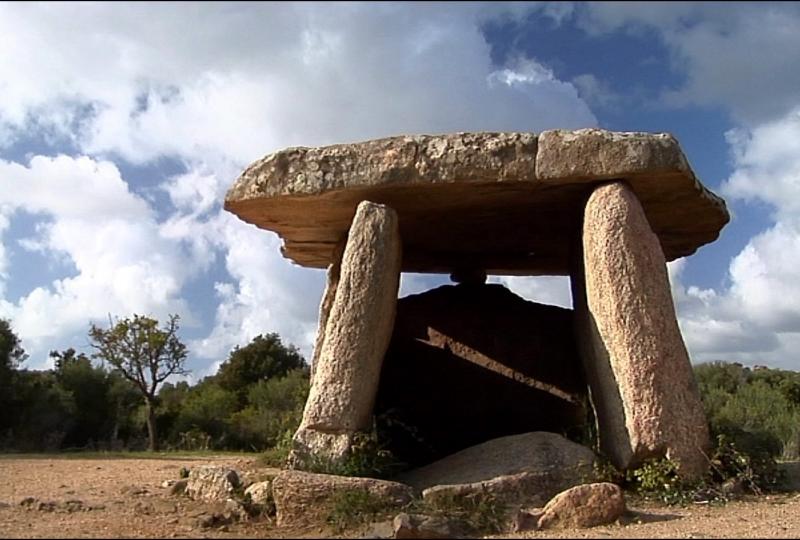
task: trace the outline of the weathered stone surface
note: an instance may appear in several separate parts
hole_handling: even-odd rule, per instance
[[[598,418],[601,446],[618,468],[634,467],[647,458],[665,456],[679,461],[681,476],[696,477],[707,469],[707,461],[703,454],[710,444],[707,424],[689,359],[677,323],[663,254],[636,197],[623,182],[615,182],[597,188],[587,202],[583,227],[583,260],[584,276],[576,275],[578,283],[585,278],[585,298],[581,285],[574,287],[576,315],[586,374],[590,384]]]
[[[247,487],[244,492],[245,496],[254,504],[261,505],[269,503],[271,501],[272,495],[271,481],[262,481],[260,482],[256,482]]]
[[[170,495],[183,495],[185,492],[189,481],[188,478],[182,478],[173,482],[170,487]]]
[[[576,486],[560,493],[547,503],[538,522],[538,528],[577,527],[587,528],[614,522],[625,512],[625,504],[623,492],[617,484],[605,482]]]
[[[482,494],[490,494],[496,499],[511,504],[541,505],[558,492],[591,479],[595,457],[591,450],[554,433],[544,432],[535,432],[504,437],[471,447],[426,466],[401,475],[397,479],[423,492],[423,498],[433,503],[442,498],[457,498]]]
[[[314,376],[319,357],[320,356],[325,335],[325,330],[330,313],[333,304],[341,273],[341,265],[345,244],[346,237],[337,245],[327,272],[326,286],[320,304],[318,322],[318,329],[312,359],[310,373],[310,380],[313,381]]]
[[[203,466],[191,470],[188,479],[184,492],[189,497],[195,500],[214,501],[225,502],[230,496],[240,485],[240,481],[238,475],[235,470],[226,468],[211,466]]]
[[[512,514],[507,527],[508,531],[514,533],[539,529],[538,522],[543,513],[543,508],[521,508]]]
[[[375,407],[375,415],[388,414],[395,422],[382,429],[387,446],[398,459],[413,466],[424,465],[468,447],[506,435],[538,431],[578,430],[587,419],[583,401],[586,396],[586,385],[573,334],[573,315],[571,310],[527,301],[500,284],[469,285],[444,286],[399,300],[393,335],[385,357]],[[413,434],[404,426],[415,426]]]
[[[277,522],[278,526],[301,523],[305,523],[310,525],[324,523],[329,515],[337,496],[346,491],[359,491],[366,492],[390,506],[395,505],[399,508],[412,500],[413,496],[412,487],[400,483],[368,478],[347,477],[287,470],[278,474],[273,481],[272,488],[277,514]]]
[[[628,180],[641,201],[668,260],[692,254],[700,245],[713,241],[729,218],[725,204],[698,182],[675,139],[668,134],[618,133],[595,129],[573,131],[547,131],[538,137],[531,133],[466,133],[406,136],[316,148],[291,148],[267,156],[248,167],[227,193],[224,207],[249,223],[277,232],[284,240],[284,255],[304,266],[324,268],[330,264],[336,243],[347,230],[355,208],[362,199],[386,204],[398,211],[404,246],[403,271],[450,273],[465,268],[483,269],[491,274],[567,274],[569,270],[568,241],[581,217],[583,202],[594,184],[611,178]]]
[[[431,516],[423,514],[416,514],[400,513],[392,520],[393,530],[393,537],[397,539],[430,539],[453,538],[462,537],[464,531],[464,527],[442,516]]]
[[[326,327],[318,362],[301,424],[294,438],[296,453],[308,453],[338,459],[347,452],[353,433],[369,426],[383,359],[392,333],[399,281],[401,250],[396,213],[386,206],[364,201],[358,206],[343,254],[340,277]]]

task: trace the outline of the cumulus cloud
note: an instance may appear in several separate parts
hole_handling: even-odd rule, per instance
[[[576,13],[578,23],[589,33],[605,33],[623,30],[633,33],[654,30],[670,51],[673,70],[685,76],[684,81],[678,88],[664,89],[663,97],[666,103],[676,106],[696,104],[727,108],[740,122],[752,126],[779,118],[795,107],[800,99],[797,90],[800,85],[800,34],[796,30],[800,22],[800,7],[797,3],[751,2],[732,3],[724,9],[712,2],[653,2],[637,3],[597,2],[584,4]]]
[[[51,220],[26,245],[54,257],[58,253],[74,261],[78,273],[27,292],[16,305],[3,300],[3,310],[27,342],[45,343],[66,334],[99,313],[187,311],[184,286],[222,260],[227,274],[206,292],[219,300],[212,330],[191,342],[193,355],[218,362],[233,345],[244,343],[260,332],[277,331],[310,355],[324,275],[320,271],[302,270],[280,257],[278,237],[243,223],[220,209],[224,192],[247,163],[281,147],[353,141],[402,133],[496,130],[537,131],[553,127],[595,126],[597,121],[572,84],[560,81],[532,59],[519,58],[507,66],[493,66],[480,23],[497,16],[519,17],[535,9],[558,21],[570,11],[536,4],[336,4],[167,3],[161,4],[15,4],[0,7],[0,50],[3,99],[0,103],[0,145],[8,147],[23,134],[37,133],[51,141],[67,141],[91,158],[34,158],[28,166],[7,162],[0,172],[0,179],[37,176],[48,163],[57,162],[61,168],[40,176],[49,179],[35,195],[16,188],[6,198],[9,209],[26,208]],[[153,164],[166,157],[183,163],[185,172],[164,180],[161,186],[171,207],[136,196],[111,163],[120,159],[135,165]],[[52,175],[68,171],[77,170],[56,189]],[[43,314],[64,310],[48,328]]]
[[[0,315],[13,319],[15,331],[22,337],[34,363],[49,349],[51,340],[80,333],[85,335],[88,321],[102,321],[109,315],[140,313],[163,317],[175,311],[191,321],[191,315],[180,295],[181,286],[195,271],[191,260],[179,244],[162,237],[152,209],[144,200],[131,192],[114,164],[85,157],[60,156],[52,157],[35,156],[27,166],[0,160],[0,175],[4,188],[0,193],[0,207],[12,208],[40,216],[34,237],[27,239],[29,248],[66,257],[74,264],[76,273],[35,288],[21,297],[17,303],[3,301],[0,305]]]
[[[797,150],[800,139],[800,114],[795,110],[779,120],[763,124],[751,130],[741,128],[729,134],[735,170],[722,187],[723,194],[733,201],[760,202],[770,206],[775,221],[772,226],[751,238],[743,250],[732,259],[727,276],[728,286],[719,290],[683,286],[681,282],[684,260],[671,264],[673,291],[687,344],[697,360],[734,359],[750,363],[765,363],[790,368],[797,368],[796,346],[800,335],[800,283],[797,279],[797,270],[800,265],[800,154]]]

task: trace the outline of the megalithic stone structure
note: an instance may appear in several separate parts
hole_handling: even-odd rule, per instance
[[[575,331],[598,425],[601,448],[621,468],[633,467],[648,457],[675,457],[683,477],[698,477],[707,467],[702,452],[709,447],[708,431],[686,350],[676,320],[664,263],[693,254],[701,245],[714,241],[729,218],[724,201],[705,188],[695,176],[674,137],[664,133],[615,133],[596,128],[572,131],[554,130],[541,133],[467,133],[403,136],[315,148],[293,147],[267,156],[247,168],[226,195],[225,208],[247,222],[278,233],[283,240],[282,254],[302,266],[328,269],[328,283],[322,300],[311,390],[295,441],[298,451],[336,459],[347,454],[354,432],[368,427],[387,344],[392,334],[399,272],[449,273],[455,275],[570,275],[572,279]],[[451,330],[459,325],[445,321],[429,332],[443,343],[459,343]],[[502,334],[493,350],[503,352]],[[548,339],[533,328],[532,339]],[[470,287],[490,287],[475,279]]]
[[[302,461],[303,456],[311,454],[336,461],[346,456],[354,433],[370,427],[372,408],[385,352],[392,334],[401,263],[401,244],[396,212],[387,206],[364,201],[358,205],[342,256],[340,270],[332,269],[333,274],[339,274],[329,312],[324,318],[326,322],[315,371],[301,424],[294,437],[296,461]]]
[[[677,462],[679,474],[684,477],[698,477],[708,468],[709,432],[689,358],[677,324],[664,256],[657,237],[651,230],[639,201],[623,181],[596,187],[586,203],[582,239],[582,266],[584,289],[575,288],[575,307],[585,371],[591,389],[598,421],[601,447],[617,467],[624,469],[640,465],[645,459],[665,456]]]

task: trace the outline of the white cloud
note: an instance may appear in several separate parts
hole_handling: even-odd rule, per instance
[[[36,237],[29,239],[28,246],[50,254],[68,258],[75,267],[75,273],[29,291],[16,303],[0,302],[0,316],[12,318],[15,329],[31,356],[31,367],[37,367],[55,339],[87,333],[89,320],[105,322],[108,315],[125,316],[133,312],[161,317],[176,311],[190,322],[191,314],[179,294],[183,283],[194,273],[192,262],[180,245],[161,236],[153,211],[146,202],[131,192],[114,164],[81,157],[60,156],[52,158],[37,156],[27,166],[0,160],[0,178],[4,188],[0,193],[0,207],[20,209],[46,218],[36,226]]]
[[[39,240],[48,250],[68,253],[79,273],[30,292],[16,307],[4,304],[25,336],[43,341],[68,331],[99,310],[164,309],[182,306],[182,286],[222,255],[232,282],[216,284],[219,304],[210,334],[193,342],[193,353],[214,360],[261,332],[275,331],[310,352],[324,275],[295,268],[279,254],[277,236],[245,225],[218,208],[225,191],[245,164],[281,147],[345,142],[403,133],[493,130],[537,131],[551,127],[592,127],[597,121],[571,84],[562,82],[533,60],[523,58],[497,71],[479,23],[497,15],[518,17],[535,8],[560,21],[570,10],[518,4],[259,4],[242,3],[154,4],[11,4],[0,6],[0,93],[0,133],[7,144],[25,131],[67,138],[91,156],[144,163],[167,155],[187,163],[189,172],[166,180],[163,186],[175,210],[160,224],[146,201],[131,194],[110,163],[84,158],[68,165],[80,168],[64,185],[83,185],[83,207],[76,206],[76,192],[63,196],[50,180],[36,196],[15,194],[9,204],[55,217]],[[45,325],[44,313],[66,310],[55,324]],[[9,164],[3,175],[23,169]],[[31,169],[49,161],[36,157]]]
[[[797,369],[796,345],[800,337],[800,282],[797,278],[800,265],[800,204],[800,116],[796,110],[778,120],[762,124],[751,130],[739,129],[729,135],[735,169],[721,190],[730,200],[765,203],[773,210],[775,224],[750,239],[744,249],[731,260],[728,276],[729,286],[719,291],[682,286],[680,278],[684,262],[671,263],[671,273],[674,293],[684,335],[695,360],[733,359],[751,364],[760,363]]]
[[[800,81],[800,34],[796,30],[800,22],[800,5],[794,3],[738,2],[721,9],[714,3],[688,2],[646,2],[640,3],[593,2],[582,5],[578,15],[579,24],[591,33],[607,33],[623,29],[635,33],[654,29],[669,49],[674,70],[685,75],[685,81],[677,88],[665,91],[665,101],[674,105],[695,104],[726,107],[739,120],[751,126],[781,117],[798,104]],[[645,38],[651,38],[653,33],[646,33]]]

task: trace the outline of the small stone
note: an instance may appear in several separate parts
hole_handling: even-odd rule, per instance
[[[220,467],[208,466],[195,469],[190,472],[187,483],[185,487],[185,494],[194,500],[201,500],[210,502],[219,501],[225,501],[236,489],[240,487],[240,481],[237,472],[232,469]]]
[[[617,520],[625,512],[625,502],[621,487],[612,483],[604,482],[576,486],[558,494],[545,505],[543,513],[538,522],[538,528],[575,527],[581,527],[586,528],[611,523]]]
[[[174,482],[171,487],[170,492],[171,495],[182,495],[185,491],[188,484],[188,479],[184,478]]]
[[[520,509],[512,515],[509,526],[510,532],[521,532],[538,529],[538,522],[543,513],[543,508],[535,508],[533,509]]]
[[[421,514],[414,514],[400,513],[393,520],[394,538],[401,539],[421,539],[428,538],[432,539],[447,538],[452,538],[460,536],[457,526],[452,521],[440,516],[432,516]]]

